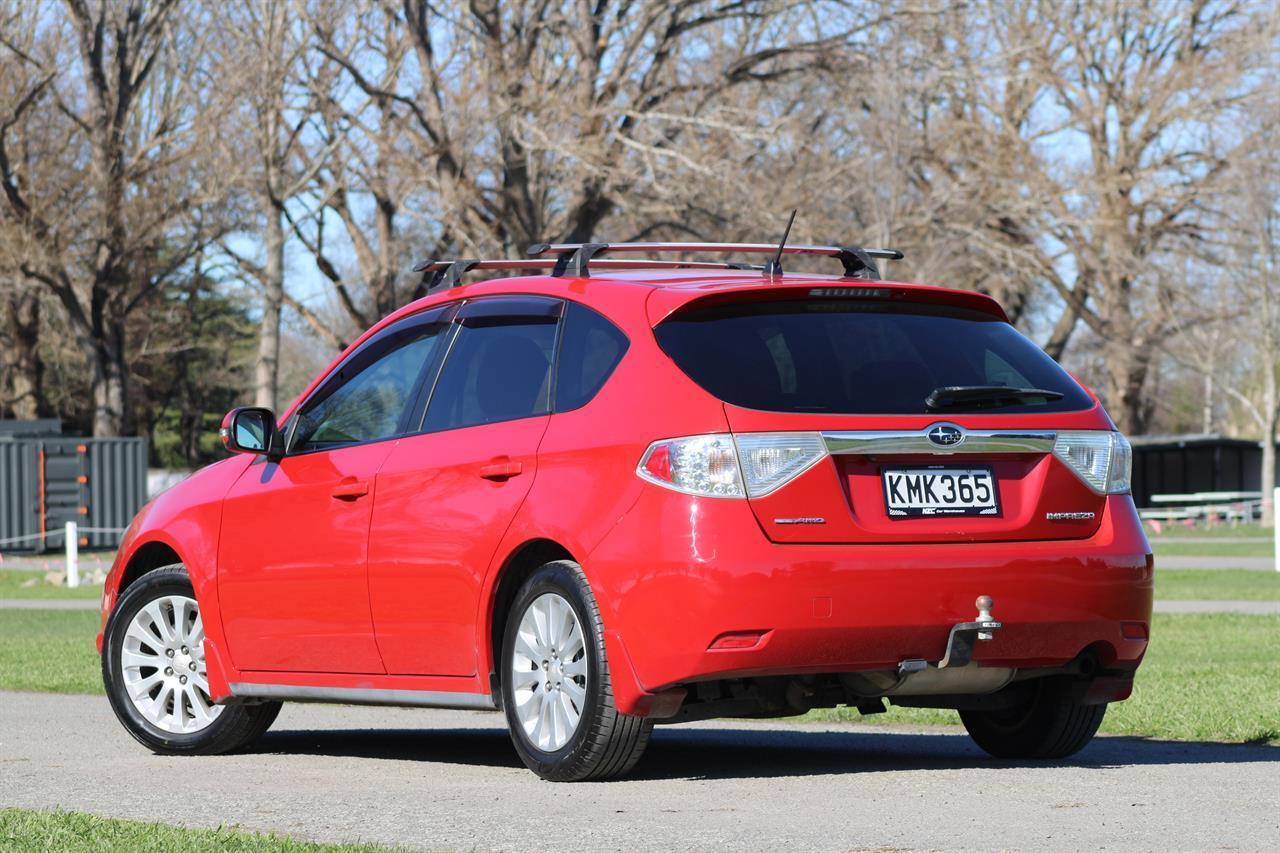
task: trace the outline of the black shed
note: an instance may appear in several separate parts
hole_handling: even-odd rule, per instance
[[[1130,436],[1134,451],[1133,472],[1133,496],[1138,507],[1153,507],[1152,495],[1212,492],[1257,492],[1261,489],[1260,474],[1262,446],[1260,442],[1226,437],[1218,434]]]

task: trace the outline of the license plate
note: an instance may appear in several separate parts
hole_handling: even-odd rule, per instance
[[[1000,510],[995,480],[990,467],[905,467],[881,469],[887,514],[892,518],[955,516],[1000,516]]]

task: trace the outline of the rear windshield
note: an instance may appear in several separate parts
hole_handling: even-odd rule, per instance
[[[941,414],[988,408],[978,403],[932,411],[924,402],[933,390],[945,386],[997,386],[1057,391],[1063,398],[1049,401],[1042,398],[1001,406],[1001,412],[1055,412],[1088,409],[1093,401],[1061,367],[1010,325],[985,314],[945,306],[846,300],[808,300],[744,303],[693,310],[672,317],[654,329],[660,346],[690,378],[722,401],[741,407],[766,411],[853,414]]]

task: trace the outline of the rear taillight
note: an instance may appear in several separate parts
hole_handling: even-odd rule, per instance
[[[692,495],[724,497],[759,497],[773,492],[824,458],[827,452],[823,438],[818,433],[753,433],[739,435],[717,434],[670,439],[655,442],[645,452],[638,467],[639,476],[659,485]]]
[[[1121,494],[1129,492],[1131,484],[1132,452],[1130,444],[1121,433],[1113,431],[1059,431],[1053,449],[1053,454],[1070,468],[1087,485],[1098,494]]]
[[[732,436],[725,434],[713,434],[657,441],[649,447],[642,458],[637,471],[641,477],[662,486],[692,495],[726,497],[742,497],[745,493],[739,471]]]

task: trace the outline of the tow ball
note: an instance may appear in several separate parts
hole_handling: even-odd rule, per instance
[[[1002,627],[1002,623],[993,619],[991,612],[993,600],[989,595],[979,595],[975,602],[978,613],[975,621],[957,623],[951,627],[945,654],[937,665],[939,669],[965,666],[971,663],[974,643],[978,641],[989,641],[993,639],[995,631]]]

